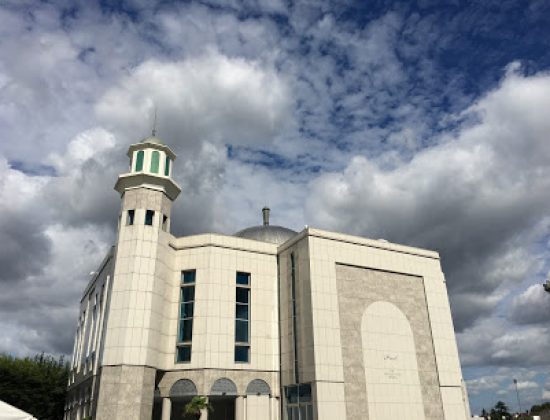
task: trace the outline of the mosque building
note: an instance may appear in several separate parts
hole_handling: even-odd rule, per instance
[[[471,416],[460,365],[444,276],[437,252],[308,227],[299,232],[270,224],[269,209],[263,208],[263,224],[229,235],[211,233],[177,237],[170,233],[172,204],[182,190],[171,178],[176,155],[154,135],[129,147],[130,171],[119,176],[114,189],[122,196],[117,241],[106,256],[82,294],[70,374],[65,420],[160,419],[164,420],[190,418],[184,416],[184,406],[195,396],[206,396],[214,411],[202,410],[201,420],[466,420]]]

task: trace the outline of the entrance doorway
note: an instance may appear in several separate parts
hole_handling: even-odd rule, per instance
[[[196,420],[198,416],[188,415],[184,415],[185,405],[188,404],[191,400],[190,396],[189,398],[171,398],[171,405],[172,403],[171,412],[171,420]]]
[[[209,412],[208,416],[208,420],[235,420],[235,397],[229,396],[210,396],[209,401],[212,406],[213,410]]]

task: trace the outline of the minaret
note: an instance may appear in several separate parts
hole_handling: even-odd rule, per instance
[[[170,230],[171,205],[182,189],[172,180],[172,164],[176,157],[170,148],[163,143],[154,135],[130,146],[128,152],[130,163],[129,172],[119,175],[114,189],[120,193],[122,201],[111,296],[108,311],[109,320],[105,338],[105,345],[101,365],[101,376],[97,420],[120,418],[134,419],[151,418],[156,371],[162,367],[165,356],[162,345],[166,332],[158,314],[162,314],[171,297],[167,295],[172,279],[170,270],[172,253],[169,244],[172,237]],[[141,403],[135,404],[136,396],[151,396],[137,399]]]
[[[119,176],[115,188],[121,195],[124,202],[126,193],[132,190],[143,188],[144,189],[163,192],[166,197],[172,202],[176,199],[182,189],[171,179],[172,171],[172,163],[176,158],[176,156],[169,147],[165,145],[155,136],[152,136],[139,143],[130,145],[127,155],[130,159],[130,165],[129,172]]]

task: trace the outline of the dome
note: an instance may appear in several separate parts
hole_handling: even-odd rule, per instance
[[[162,145],[163,143],[159,138],[154,135],[149,137],[148,137],[142,140],[141,143],[147,143],[160,144]]]
[[[259,225],[244,229],[236,233],[235,236],[243,238],[272,243],[279,245],[285,242],[289,239],[297,234],[295,231],[281,226],[270,226]]]
[[[265,208],[261,211],[263,212],[264,224],[243,229],[233,236],[265,242],[272,243],[279,245],[285,242],[297,234],[297,232],[281,226],[269,225],[269,208]]]

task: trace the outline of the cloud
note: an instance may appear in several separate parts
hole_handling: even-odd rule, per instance
[[[516,327],[499,318],[490,317],[476,321],[474,325],[457,334],[462,366],[509,366],[524,367],[543,366],[550,363],[550,329],[546,326]]]
[[[184,150],[188,153],[198,150],[201,142],[208,141],[221,145],[228,143],[239,145],[257,145],[270,143],[290,118],[290,96],[284,81],[273,69],[263,67],[260,63],[240,58],[230,58],[213,51],[201,57],[175,62],[146,61],[133,70],[129,76],[124,78],[114,87],[108,90],[95,107],[99,119],[107,126],[126,139],[134,140],[151,130],[155,106],[158,110],[158,129],[162,138],[179,150]]]
[[[291,4],[278,1],[154,3],[141,0],[112,3],[7,1],[0,6],[1,35],[0,58],[0,200],[1,280],[7,291],[0,299],[1,329],[0,350],[25,354],[38,351],[69,352],[79,297],[87,278],[113,241],[120,201],[112,187],[118,174],[127,170],[126,148],[150,133],[154,106],[158,109],[158,135],[178,153],[174,175],[184,190],[173,208],[173,232],[178,235],[208,231],[231,232],[260,221],[259,210],[265,203],[272,207],[272,222],[296,229],[309,225],[437,249],[441,252],[463,361],[470,376],[477,379],[484,366],[500,366],[493,390],[509,398],[510,375],[528,383],[542,383],[547,379],[531,374],[550,352],[545,311],[537,312],[545,297],[534,285],[548,269],[550,150],[547,146],[549,75],[540,70],[550,61],[541,40],[547,39],[543,12],[531,4],[525,15],[528,25],[514,14],[513,25],[506,25],[501,11],[465,7],[415,9],[415,5],[340,3],[337,8],[329,2]],[[478,34],[494,34],[508,44],[503,49],[485,44]],[[527,53],[538,52],[537,60],[502,67]],[[528,388],[529,398],[540,398],[540,390]],[[490,391],[480,382],[480,399]]]
[[[541,323],[550,324],[550,308],[548,304],[549,297],[540,283],[532,286],[513,299],[509,312],[509,316],[512,321],[519,324],[539,324]]]
[[[312,182],[307,204],[307,214],[316,226],[372,237],[383,237],[393,241],[437,249],[442,255],[443,269],[447,274],[456,323],[461,329],[470,324],[485,310],[481,307],[472,307],[471,298],[480,293],[490,293],[507,284],[517,284],[533,273],[535,256],[533,246],[534,237],[541,237],[547,232],[536,229],[550,209],[550,199],[545,192],[550,186],[550,150],[547,146],[547,134],[550,129],[550,121],[543,110],[550,107],[550,75],[543,73],[528,77],[512,71],[506,75],[498,87],[481,98],[462,114],[466,121],[458,128],[440,137],[439,144],[421,151],[409,161],[388,169],[375,160],[356,155],[343,171],[324,174]],[[452,299],[465,294],[466,299]]]

